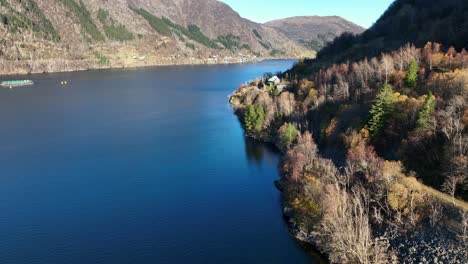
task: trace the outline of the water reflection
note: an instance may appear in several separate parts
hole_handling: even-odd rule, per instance
[[[279,160],[279,156],[280,152],[274,145],[267,143],[260,142],[254,139],[245,136],[245,149],[247,158],[249,163],[253,163],[258,166],[261,166],[266,163],[266,164],[271,165],[278,164]]]

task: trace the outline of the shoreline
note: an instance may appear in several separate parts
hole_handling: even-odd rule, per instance
[[[247,133],[246,125],[241,118],[246,115],[251,116],[252,111],[257,112],[258,110],[249,107],[263,99],[262,103],[277,105],[279,97],[272,97],[264,91],[258,88],[258,84],[250,83],[239,87],[228,99],[235,114],[241,121],[246,136],[260,142],[274,145],[280,152],[282,160],[279,166],[280,179],[275,182],[275,186],[281,192],[282,200],[282,214],[288,225],[290,235],[300,243],[308,245],[321,256],[329,260],[333,257],[333,253],[328,246],[329,241],[320,237],[321,227],[317,225],[318,229],[305,227],[301,224],[311,225],[296,215],[301,213],[294,204],[287,200],[289,196],[295,196],[298,200],[296,189],[298,185],[288,180],[292,178],[291,172],[281,169],[290,154],[285,152],[289,149],[282,148],[279,136],[276,131],[279,129],[273,126],[278,125],[277,120],[269,121],[268,126],[259,131]],[[414,260],[433,259],[459,260],[464,258],[464,254],[454,235],[453,226],[447,225],[441,217],[440,223],[432,224],[424,219],[418,227],[398,230],[394,229],[390,221],[375,227],[371,235],[375,237],[375,241],[388,245],[388,258],[394,260],[400,260],[406,258],[410,258]],[[445,215],[456,215],[457,211],[450,201],[444,201],[438,196],[428,194],[430,198],[438,201]],[[399,173],[394,180],[406,187],[410,180],[414,190],[424,190],[429,188],[421,184],[417,184],[409,177]],[[321,220],[311,223],[316,226]],[[268,116],[268,112],[263,112],[264,116]]]
[[[94,67],[93,64],[85,64],[87,63],[91,63],[83,60],[75,61],[69,61],[81,64],[81,66],[89,66],[87,67],[82,67],[78,66],[69,68],[69,69],[65,66],[58,70],[43,70],[31,71],[27,72],[20,70],[8,72],[0,72],[0,78],[6,78],[14,76],[27,76],[39,74],[66,73],[78,72],[82,72],[96,70],[128,69],[141,69],[153,67],[164,66],[190,66],[213,65],[231,65],[253,63],[265,61],[270,60],[298,60],[301,58],[281,57],[264,57],[266,58],[261,58],[244,60],[243,58],[238,58],[233,60],[221,62],[215,61],[211,61],[207,59],[203,59],[195,61],[178,62],[146,63],[137,63],[129,65],[121,65],[117,64],[109,66],[98,66]]]

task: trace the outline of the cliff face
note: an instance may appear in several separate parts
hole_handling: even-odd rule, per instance
[[[213,0],[42,0],[0,0],[0,59],[3,63],[0,69],[0,74],[17,72],[21,73],[108,67],[124,67],[163,64],[212,63],[239,62],[271,57],[291,57],[310,56],[313,52],[274,29],[242,18],[226,4]]]
[[[266,23],[266,25],[274,28],[283,33],[291,39],[303,44],[306,46],[315,50],[319,50],[335,38],[346,32],[356,34],[362,33],[365,29],[349,21],[337,16],[329,16],[325,17],[317,16],[304,16],[300,17],[295,17],[271,21]]]

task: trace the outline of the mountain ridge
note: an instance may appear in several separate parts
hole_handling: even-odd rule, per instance
[[[216,0],[193,1],[189,0],[50,0],[33,0],[29,1],[11,0],[0,0],[0,34],[3,38],[0,42],[0,74],[69,71],[97,68],[131,67],[155,65],[180,64],[229,63],[251,61],[268,58],[295,58],[305,56],[315,56],[313,51],[288,38],[282,33],[269,27],[243,18],[226,4]]]
[[[318,57],[318,62],[327,61],[333,63],[337,63],[352,59],[361,59],[365,57],[377,56],[382,52],[386,52],[391,51],[409,43],[422,48],[428,41],[441,43],[448,48],[452,46],[458,50],[468,49],[468,11],[468,1],[460,0],[450,0],[446,1],[430,0],[396,0],[390,6],[374,24],[374,25],[360,35],[345,34],[336,39],[329,45],[319,52]]]
[[[270,21],[265,23],[265,25],[275,28],[290,38],[308,47],[318,51],[323,48],[326,44],[342,34],[346,32],[356,34],[364,32],[364,28],[345,19],[339,16],[296,16],[287,18]]]

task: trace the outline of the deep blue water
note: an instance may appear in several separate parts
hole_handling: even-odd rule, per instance
[[[279,153],[259,143],[246,140],[239,122],[228,104],[228,96],[238,85],[264,73],[287,69],[294,61],[267,61],[258,63],[234,65],[162,67],[128,70],[95,71],[29,76],[37,82],[34,86],[0,90],[0,263],[277,263],[310,263],[314,259],[290,237],[281,213],[280,196],[273,183],[278,177]],[[68,86],[59,85],[62,80],[68,80]]]

